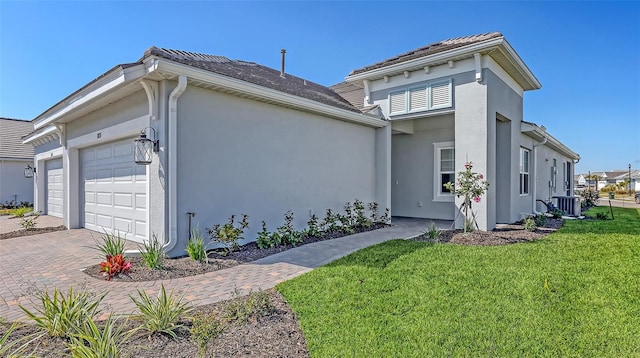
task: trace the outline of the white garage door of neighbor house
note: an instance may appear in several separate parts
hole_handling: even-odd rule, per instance
[[[121,237],[140,242],[146,239],[147,233],[147,210],[146,205],[147,199],[146,166],[135,164],[133,160],[133,138],[83,149],[80,153],[81,169],[81,192],[83,200],[84,227],[99,232],[120,233]]]
[[[61,157],[60,159],[55,159],[45,162],[46,178],[46,214],[57,217],[62,218],[63,214],[63,182],[62,178],[63,172],[62,166],[63,166]]]

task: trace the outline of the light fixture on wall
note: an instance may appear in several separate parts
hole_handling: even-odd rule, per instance
[[[28,164],[27,167],[24,168],[24,177],[27,178],[33,178],[35,173],[36,173],[36,169]]]
[[[139,138],[134,139],[134,160],[136,164],[145,165],[149,165],[152,161],[153,153],[159,151],[159,142],[156,136],[155,128],[147,127],[141,131]],[[148,138],[147,137],[147,129],[151,129],[153,132],[153,140]]]

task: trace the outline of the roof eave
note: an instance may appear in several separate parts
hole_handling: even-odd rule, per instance
[[[333,118],[376,128],[380,128],[386,126],[387,122],[369,115],[350,111],[325,104],[309,99],[288,94],[280,91],[205,70],[197,68],[159,57],[152,56],[144,60],[146,62],[152,59],[157,59],[156,67],[157,71],[172,73],[176,75],[185,75],[191,80],[214,84],[216,86],[235,92],[241,93],[249,98],[262,99],[305,111],[324,115]]]
[[[146,72],[143,64],[127,67],[117,66],[104,74],[98,79],[84,86],[84,87],[70,95],[40,115],[33,120],[35,130],[48,126],[91,103],[101,96],[114,91],[126,84],[143,77]]]
[[[373,80],[378,79],[390,74],[401,73],[405,71],[418,69],[427,66],[446,62],[449,58],[458,58],[466,56],[471,57],[476,53],[486,53],[493,49],[501,48],[523,77],[526,82],[519,81],[524,90],[532,90],[541,88],[541,84],[504,37],[500,37],[481,42],[410,60],[364,72],[346,76],[345,81],[352,83],[360,82],[364,80]]]
[[[579,160],[581,159],[580,155],[573,151],[550,134],[535,124],[523,121],[521,124],[521,133],[540,141],[547,139],[546,145],[548,145],[557,151],[573,160]]]

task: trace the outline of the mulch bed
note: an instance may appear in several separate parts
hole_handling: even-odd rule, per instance
[[[66,230],[66,226],[61,225],[56,227],[35,228],[29,229],[23,229],[15,231],[0,234],[0,240],[34,235],[52,232]]]
[[[563,223],[563,219],[547,218],[546,223],[544,227],[539,227],[533,232],[525,230],[521,222],[508,225],[501,225],[497,228],[491,231],[476,231],[465,233],[461,230],[451,230],[441,231],[437,241],[441,243],[447,243],[474,246],[483,246],[504,245],[532,241],[537,240],[555,231],[561,227]],[[417,241],[431,241],[426,233],[413,239]]]
[[[240,264],[249,262],[291,249],[292,245],[281,246],[264,249],[260,249],[255,242],[250,242],[225,255],[223,250],[219,249],[208,251],[208,262],[201,263],[192,260],[188,257],[165,259],[163,270],[152,270],[147,267],[141,258],[127,258],[133,265],[129,273],[116,276],[110,280],[118,282],[138,282],[180,278],[202,274],[236,266]],[[327,233],[322,237],[307,237],[296,246],[300,246],[320,241],[329,240],[345,236],[344,232],[337,231]],[[87,275],[101,280],[105,279],[98,263],[83,270]],[[358,229],[356,233],[380,229],[389,225],[383,224],[377,224],[367,229]]]
[[[246,323],[242,322],[230,323],[220,336],[209,342],[205,357],[290,357],[295,358],[308,356],[304,334],[298,325],[296,317],[282,296],[276,290],[266,290],[275,309],[271,314],[263,317],[251,317]],[[183,317],[181,323],[187,327],[177,330],[177,340],[165,334],[150,334],[143,330],[138,331],[126,342],[123,356],[130,357],[150,358],[161,357],[198,357],[198,345],[191,339],[189,329],[192,321]],[[38,348],[33,356],[50,358],[70,355],[63,339],[50,337],[45,335],[31,345]],[[224,305],[235,300],[243,300],[243,298],[236,299],[198,307],[190,316],[197,312],[212,313],[220,316],[224,309]],[[29,324],[18,329],[10,335],[10,341],[38,332],[38,328],[34,325]],[[9,324],[0,324],[0,337],[7,331]],[[134,328],[140,323],[130,320],[128,328]]]

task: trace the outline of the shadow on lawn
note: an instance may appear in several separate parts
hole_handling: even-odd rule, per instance
[[[393,240],[378,244],[356,252],[333,262],[327,266],[366,266],[372,268],[384,269],[392,262],[403,256],[411,254],[420,249],[424,248],[427,244],[423,242],[417,242],[398,239]]]

